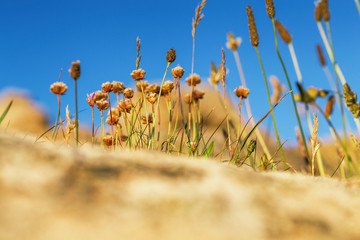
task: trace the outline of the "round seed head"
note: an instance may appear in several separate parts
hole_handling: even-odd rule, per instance
[[[142,116],[141,120],[143,124],[145,124],[149,123],[149,124],[153,123],[153,118],[152,113],[148,113],[147,117],[146,115],[142,115]]]
[[[267,13],[270,19],[273,19],[275,16],[275,9],[273,0],[265,0],[266,4]]]
[[[246,99],[248,96],[250,92],[249,89],[246,88],[242,86],[238,87],[234,90],[234,92],[237,97],[240,97]]]
[[[130,74],[133,79],[137,81],[144,79],[146,72],[146,71],[140,68],[141,69],[139,69],[132,71],[132,73]]]
[[[322,67],[323,65],[323,67],[326,66],[326,60],[324,56],[323,52],[320,45],[316,45],[316,48],[319,61]]]
[[[105,145],[105,146],[109,147],[113,145],[114,141],[113,137],[111,135],[108,135],[104,136],[102,140]]]
[[[50,87],[50,91],[55,94],[59,95],[63,95],[67,90],[67,87],[65,83],[61,82],[57,82],[53,83]]]
[[[93,99],[95,103],[100,100],[106,100],[107,98],[107,94],[102,92],[103,91],[97,91],[95,94],[94,98]]]
[[[290,44],[292,41],[292,37],[286,28],[282,25],[280,21],[276,20],[275,19],[275,24],[276,28],[279,33],[280,36],[285,43]]]
[[[119,121],[120,117],[120,113],[118,109],[116,108],[111,108],[111,116],[110,114],[110,110],[108,111],[107,120],[106,118],[106,123],[108,123],[110,125],[117,125],[117,124]]]
[[[130,88],[126,88],[123,93],[124,97],[129,99],[133,98],[134,94],[134,91]]]
[[[122,100],[119,102],[117,107],[120,112],[124,112],[127,111],[125,112],[130,113],[131,109],[133,106],[130,100],[129,101],[128,99],[124,101]]]
[[[162,89],[162,95],[166,95],[170,93],[171,93],[171,92],[174,88],[174,83],[172,81],[168,80],[169,81],[164,82]]]
[[[201,79],[199,75],[197,74],[193,74],[191,75],[187,78],[185,80],[186,84],[187,82],[189,86],[194,86],[198,85],[201,81]]]
[[[71,78],[74,78],[72,79],[77,80],[80,76],[81,71],[80,68],[80,61],[78,60],[74,62],[72,62],[72,65],[70,69],[69,70]]]
[[[102,92],[107,93],[111,92],[113,88],[113,87],[112,83],[108,82],[104,83],[102,85]]]
[[[175,61],[176,57],[176,51],[172,48],[167,52],[166,61],[170,63],[171,63]]]
[[[174,78],[181,78],[183,76],[184,72],[183,68],[178,65],[174,68],[173,68],[171,72]]]
[[[93,107],[95,103],[94,98],[96,93],[94,91],[93,93],[89,94],[91,95],[87,94],[87,101],[89,105],[89,106]]]
[[[191,104],[191,99],[192,101],[190,94],[186,94],[184,98],[185,103],[190,104]]]
[[[109,102],[105,100],[101,99],[101,100],[94,102],[96,103],[96,107],[100,110],[103,111],[109,108]]]
[[[251,6],[248,5],[247,7],[248,23],[250,36],[251,44],[255,47],[257,47],[259,44],[259,39],[257,30],[253,13]]]
[[[151,85],[148,87],[148,90],[149,92],[159,94],[160,90],[160,86],[157,84],[155,83]]]
[[[321,21],[323,17],[322,6],[322,2],[320,2],[316,5],[315,10],[315,18],[316,22],[320,22]]]
[[[112,83],[113,88],[112,89],[113,93],[123,93],[124,89],[126,89],[125,85],[123,84],[125,83],[114,81]]]
[[[231,50],[236,51],[240,45],[242,41],[242,39],[240,37],[236,38],[234,36],[231,32],[229,32],[227,37],[228,39],[227,44],[226,42],[226,47]]]
[[[140,92],[142,92],[142,88],[145,93],[149,90],[148,89],[149,83],[146,81],[140,81],[136,83],[137,90]]]
[[[204,97],[205,93],[204,91],[198,90],[195,89],[192,93],[192,97],[195,102],[197,102]]]
[[[158,98],[158,94],[154,93],[148,93],[147,97],[146,95],[146,99],[147,99],[149,103],[154,104],[156,102]]]

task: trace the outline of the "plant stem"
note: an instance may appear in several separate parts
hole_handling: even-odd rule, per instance
[[[278,57],[280,61],[284,71],[291,94],[293,105],[298,123],[302,139],[304,145],[308,158],[309,159],[310,159],[310,155],[308,150],[307,145],[305,138],[304,133],[301,122],[298,112],[295,100],[294,95],[289,77],[285,66],[279,51],[278,44],[276,29],[274,18],[272,18],[273,28],[274,31],[275,45]]]
[[[104,145],[103,141],[104,135],[104,125],[103,114],[103,110],[101,110],[101,140],[100,140],[102,148]]]
[[[77,80],[75,80],[75,101],[76,117],[75,123],[76,133],[76,146],[78,146],[79,140],[79,130],[78,115],[78,109],[77,94]]]
[[[275,118],[273,111],[271,111],[272,119],[276,136],[278,146],[280,147],[280,150],[283,162],[284,162],[285,168],[287,168],[288,167],[286,161],[285,155],[283,150],[282,147],[276,123]],[[262,72],[266,87],[268,98],[270,109],[272,108],[272,103],[269,88],[265,72],[263,66],[258,48],[259,47],[255,47],[259,61],[261,68]]]
[[[90,107],[92,108],[92,146],[94,143],[94,106]]]
[[[57,95],[58,99],[58,112],[54,128],[52,135],[52,140],[54,140],[55,135],[59,121],[60,113],[61,104],[60,103],[60,96],[59,94]]]

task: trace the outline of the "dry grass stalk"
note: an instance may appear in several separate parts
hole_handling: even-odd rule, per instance
[[[320,145],[318,141],[317,142],[318,130],[318,118],[314,113],[314,123],[313,130],[310,141],[311,141],[312,155],[311,162],[312,170],[312,174],[314,177],[315,169],[315,161],[316,155],[320,147]]]
[[[207,1],[208,0],[203,0],[201,4],[197,6],[196,10],[195,11],[195,19],[193,19],[192,24],[192,36],[194,40],[195,38],[196,30],[197,26],[201,20],[203,18],[204,14],[202,14],[202,11]]]

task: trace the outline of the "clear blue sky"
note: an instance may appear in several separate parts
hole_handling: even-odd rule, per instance
[[[141,67],[147,71],[147,80],[151,81],[161,79],[166,65],[165,58],[167,50],[171,47],[177,50],[177,58],[174,65],[179,64],[189,73],[191,69],[191,57],[192,47],[191,24],[195,8],[201,0],[167,1],[114,1],[64,0],[60,1],[46,0],[1,0],[0,5],[0,90],[10,86],[28,89],[35,99],[44,103],[53,120],[56,115],[57,99],[49,90],[49,86],[58,79],[60,68],[64,69],[62,80],[68,85],[69,91],[63,98],[63,106],[69,104],[73,113],[73,82],[67,71],[72,61],[81,60],[82,74],[79,80],[79,109],[88,109],[80,115],[80,122],[89,121],[90,110],[85,100],[86,94],[97,90],[104,81],[121,81],[130,86],[134,85],[129,73],[135,68],[136,50],[136,36],[140,37],[142,46],[141,51],[142,56]],[[209,75],[210,61],[221,64],[221,48],[225,47],[227,31],[243,38],[239,51],[247,80],[254,115],[257,120],[268,110],[266,92],[255,51],[249,42],[246,11],[246,5],[252,5],[260,37],[259,49],[262,55],[267,76],[276,75],[285,84],[285,77],[275,52],[271,21],[266,15],[265,1],[209,0],[204,9],[204,17],[197,30],[195,61],[195,72],[201,75],[204,83]],[[314,2],[301,0],[275,0],[276,16],[291,32],[305,84],[330,89],[327,81],[319,65],[314,46],[321,41],[314,19]],[[353,0],[336,1],[330,0],[332,31],[336,58],[353,90],[359,92],[359,83],[360,75],[358,58],[360,51],[360,18]],[[288,140],[295,142],[294,128],[297,124],[290,97],[287,97],[275,111],[282,140]],[[231,51],[226,49],[227,60],[226,64],[230,72],[228,76],[228,88],[231,92],[240,82]],[[296,77],[287,48],[281,41],[280,47],[294,87]],[[320,134],[328,135],[328,127],[323,123],[320,127]],[[336,108],[335,125],[340,129],[339,112]],[[262,127],[272,126],[267,120]],[[351,117],[349,121],[355,131]]]

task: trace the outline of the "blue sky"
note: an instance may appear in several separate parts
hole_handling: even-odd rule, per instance
[[[90,110],[85,99],[87,93],[97,90],[103,82],[116,80],[123,82],[130,87],[134,85],[129,73],[135,68],[136,52],[136,37],[140,36],[142,58],[141,67],[147,71],[147,80],[152,81],[161,79],[166,65],[165,58],[167,50],[172,47],[177,50],[177,58],[174,66],[179,63],[188,74],[191,70],[191,57],[192,47],[191,24],[195,8],[200,1],[189,0],[179,1],[172,0],[164,1],[114,1],[30,0],[1,0],[0,5],[0,89],[14,87],[27,89],[36,100],[43,103],[53,120],[56,115],[57,99],[49,90],[49,86],[58,79],[60,69],[64,68],[62,80],[69,86],[68,94],[62,98],[63,106],[69,104],[73,113],[73,82],[67,71],[72,61],[81,60],[82,74],[79,80],[79,109],[88,109],[80,115],[80,122],[89,122]],[[276,75],[285,84],[286,80],[275,52],[271,21],[267,16],[264,1],[209,0],[204,9],[204,17],[197,30],[195,60],[195,71],[206,82],[210,69],[210,61],[221,64],[221,48],[225,47],[227,31],[243,38],[239,51],[250,91],[250,100],[255,119],[259,119],[268,109],[266,92],[255,51],[249,42],[246,11],[246,5],[252,5],[260,38],[259,50],[262,56],[267,76]],[[314,19],[314,2],[301,0],[275,0],[276,16],[288,29],[291,33],[306,87],[311,85],[329,89],[327,81],[319,65],[314,46],[321,41]],[[336,58],[353,90],[358,92],[360,75],[357,58],[360,52],[360,18],[353,0],[346,1],[330,1],[331,15],[331,25]],[[289,139],[290,143],[295,143],[294,127],[297,125],[290,97],[287,97],[278,107],[275,112],[282,141]],[[228,76],[228,88],[231,92],[240,82],[232,53],[226,49]],[[288,51],[287,46],[280,42],[280,48],[292,82],[294,87],[296,77]],[[337,108],[333,121],[340,131],[341,124]],[[320,135],[329,136],[325,121],[320,127]],[[270,117],[262,127],[271,126]],[[355,133],[355,127],[349,114],[351,126]]]

